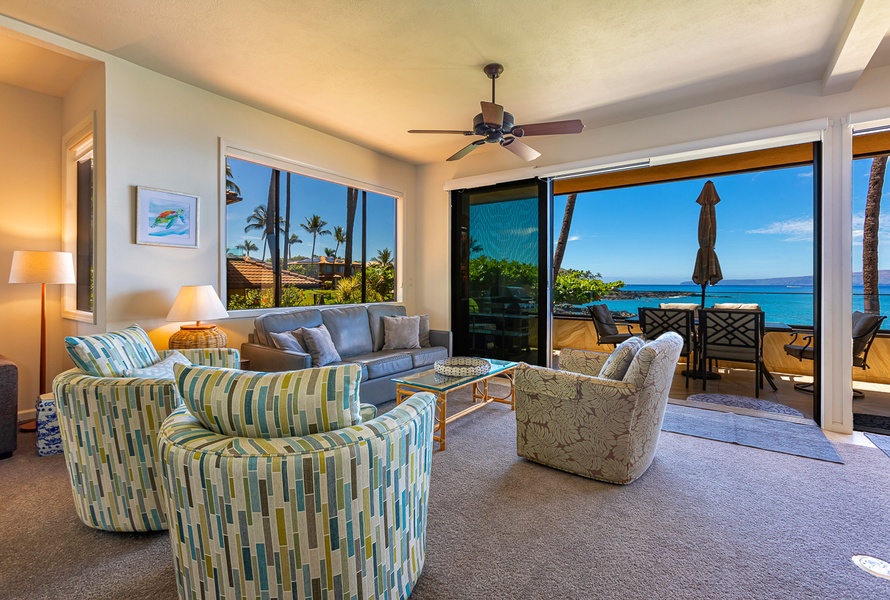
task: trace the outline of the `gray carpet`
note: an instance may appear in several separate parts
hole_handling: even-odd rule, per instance
[[[838,445],[844,466],[663,432],[656,459],[646,474],[629,486],[615,486],[585,479],[519,459],[515,452],[515,419],[508,407],[497,403],[449,425],[448,451],[434,453],[426,564],[412,598],[422,600],[531,598],[535,599],[718,598],[739,599],[882,598],[890,595],[890,583],[861,571],[849,559],[855,553],[890,559],[890,471],[878,449]],[[34,435],[21,435],[19,451],[12,459],[0,462],[0,536],[0,595],[4,598],[154,598],[164,600],[177,598],[166,535],[125,535],[95,532],[80,524],[75,515],[62,457],[34,457]]]
[[[691,401],[716,404],[726,406],[738,407],[773,413],[799,417],[804,417],[803,413],[793,408],[780,403],[767,400],[734,395],[711,393],[703,393],[689,396],[687,400]]]
[[[864,435],[889,457],[890,457],[890,436],[871,433],[864,433]]]
[[[843,462],[834,447],[818,426],[741,415],[713,410],[708,410],[669,404],[662,429],[666,431],[699,437],[772,451],[839,463]]]

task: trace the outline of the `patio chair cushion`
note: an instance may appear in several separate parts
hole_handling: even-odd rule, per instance
[[[258,373],[222,368],[177,365],[175,369],[178,388],[188,410],[207,429],[222,435],[258,438],[275,438],[307,435],[331,431],[360,423],[359,390],[362,369],[357,365],[347,365],[271,373]]]
[[[641,338],[637,337],[631,337],[619,344],[606,361],[599,374],[599,377],[614,380],[622,380],[631,364],[638,351],[645,345],[645,341]]]
[[[87,336],[69,336],[65,338],[66,349],[74,364],[85,373],[97,377],[122,377],[127,370],[147,367],[161,360],[147,334],[138,324],[119,331]]]
[[[154,364],[143,368],[128,369],[124,374],[128,377],[157,378],[174,380],[174,364],[192,365],[192,361],[179,351],[172,350],[165,358]]]
[[[716,309],[731,310],[760,310],[759,304],[753,303],[715,303],[712,307]]]
[[[662,309],[691,310],[698,310],[701,306],[697,303],[660,303],[658,308]]]

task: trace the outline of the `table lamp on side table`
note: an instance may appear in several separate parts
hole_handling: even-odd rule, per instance
[[[39,395],[46,394],[46,284],[75,284],[76,280],[72,253],[66,252],[40,251],[20,251],[16,250],[13,255],[8,283],[38,283],[42,284],[41,299],[41,320],[39,376]],[[36,422],[23,425],[19,430],[27,432],[36,431]]]
[[[222,348],[226,346],[227,336],[214,324],[202,324],[201,321],[212,319],[225,318],[229,316],[219,297],[211,285],[202,285],[198,286],[182,286],[167,316],[166,321],[195,321],[195,325],[182,325],[180,330],[172,335],[169,341],[169,349],[202,348]]]

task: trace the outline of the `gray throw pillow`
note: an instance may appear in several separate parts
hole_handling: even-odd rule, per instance
[[[296,331],[279,333],[275,332],[270,332],[270,336],[276,348],[283,350],[299,352],[305,354],[306,350],[304,348],[295,336],[297,329]]]
[[[429,317],[428,313],[423,315],[419,315],[420,320],[419,333],[419,343],[421,347],[431,347],[430,338],[430,330]]]
[[[323,324],[319,326],[311,328],[301,328],[303,339],[306,349],[311,356],[313,367],[319,367],[342,360],[333,342],[330,334],[328,330]]]
[[[384,343],[383,350],[420,348],[419,335],[421,318],[418,316],[397,316],[395,317],[383,317],[384,333]]]
[[[624,378],[637,352],[645,345],[645,341],[639,337],[632,337],[619,344],[609,357],[603,366],[598,377],[619,381]]]

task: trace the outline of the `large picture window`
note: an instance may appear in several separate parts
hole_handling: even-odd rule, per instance
[[[226,254],[227,308],[231,310],[325,304],[341,304],[391,301],[395,299],[396,279],[396,198],[233,156],[226,156]]]

